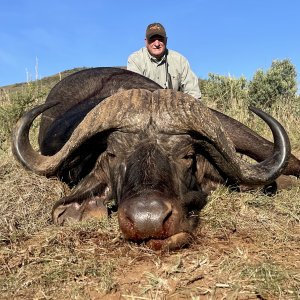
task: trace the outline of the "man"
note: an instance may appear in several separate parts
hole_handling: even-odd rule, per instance
[[[182,55],[175,51],[167,49],[167,37],[165,29],[160,23],[153,23],[147,26],[145,42],[146,46],[135,52],[129,56],[127,64],[127,69],[148,77],[160,85],[164,88],[174,89],[189,94],[197,99],[201,99],[201,94],[197,77],[191,70],[188,60]]]

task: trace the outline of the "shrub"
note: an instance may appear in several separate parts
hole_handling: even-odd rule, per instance
[[[240,106],[242,102],[247,104],[248,100],[247,91],[247,86],[248,84],[246,78],[243,77],[239,78],[228,77],[220,75],[209,73],[207,80],[202,82],[202,92],[205,100],[209,102],[214,104],[215,107],[223,111],[236,107]]]
[[[248,91],[251,104],[260,106],[264,107],[268,107],[272,106],[275,102],[287,102],[291,99],[295,99],[297,91],[297,76],[296,69],[290,61],[286,59],[281,61],[277,60],[273,61],[270,69],[265,72],[258,70],[255,74],[252,80],[249,84],[249,91]]]

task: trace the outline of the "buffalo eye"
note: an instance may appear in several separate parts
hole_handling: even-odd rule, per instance
[[[182,158],[186,160],[190,160],[194,159],[195,156],[194,153],[187,153],[187,154],[182,157]]]
[[[109,152],[108,150],[107,155],[109,159],[113,159],[117,156],[112,152]]]
[[[188,217],[191,218],[198,218],[199,216],[199,214],[197,210],[190,210],[188,213]]]

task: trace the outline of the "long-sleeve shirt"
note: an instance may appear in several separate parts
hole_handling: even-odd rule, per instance
[[[182,55],[175,51],[167,49],[165,55],[159,60],[152,56],[151,56],[146,47],[144,47],[139,50],[131,54],[128,58],[127,69],[145,76],[154,81],[164,88],[171,88],[189,94],[197,99],[201,99],[201,94],[197,77],[190,67],[188,60]]]

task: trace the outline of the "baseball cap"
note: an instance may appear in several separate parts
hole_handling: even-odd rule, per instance
[[[146,33],[146,38],[149,39],[153,36],[156,35],[162,36],[162,37],[166,38],[166,33],[165,29],[162,24],[158,23],[152,23],[147,26]]]

